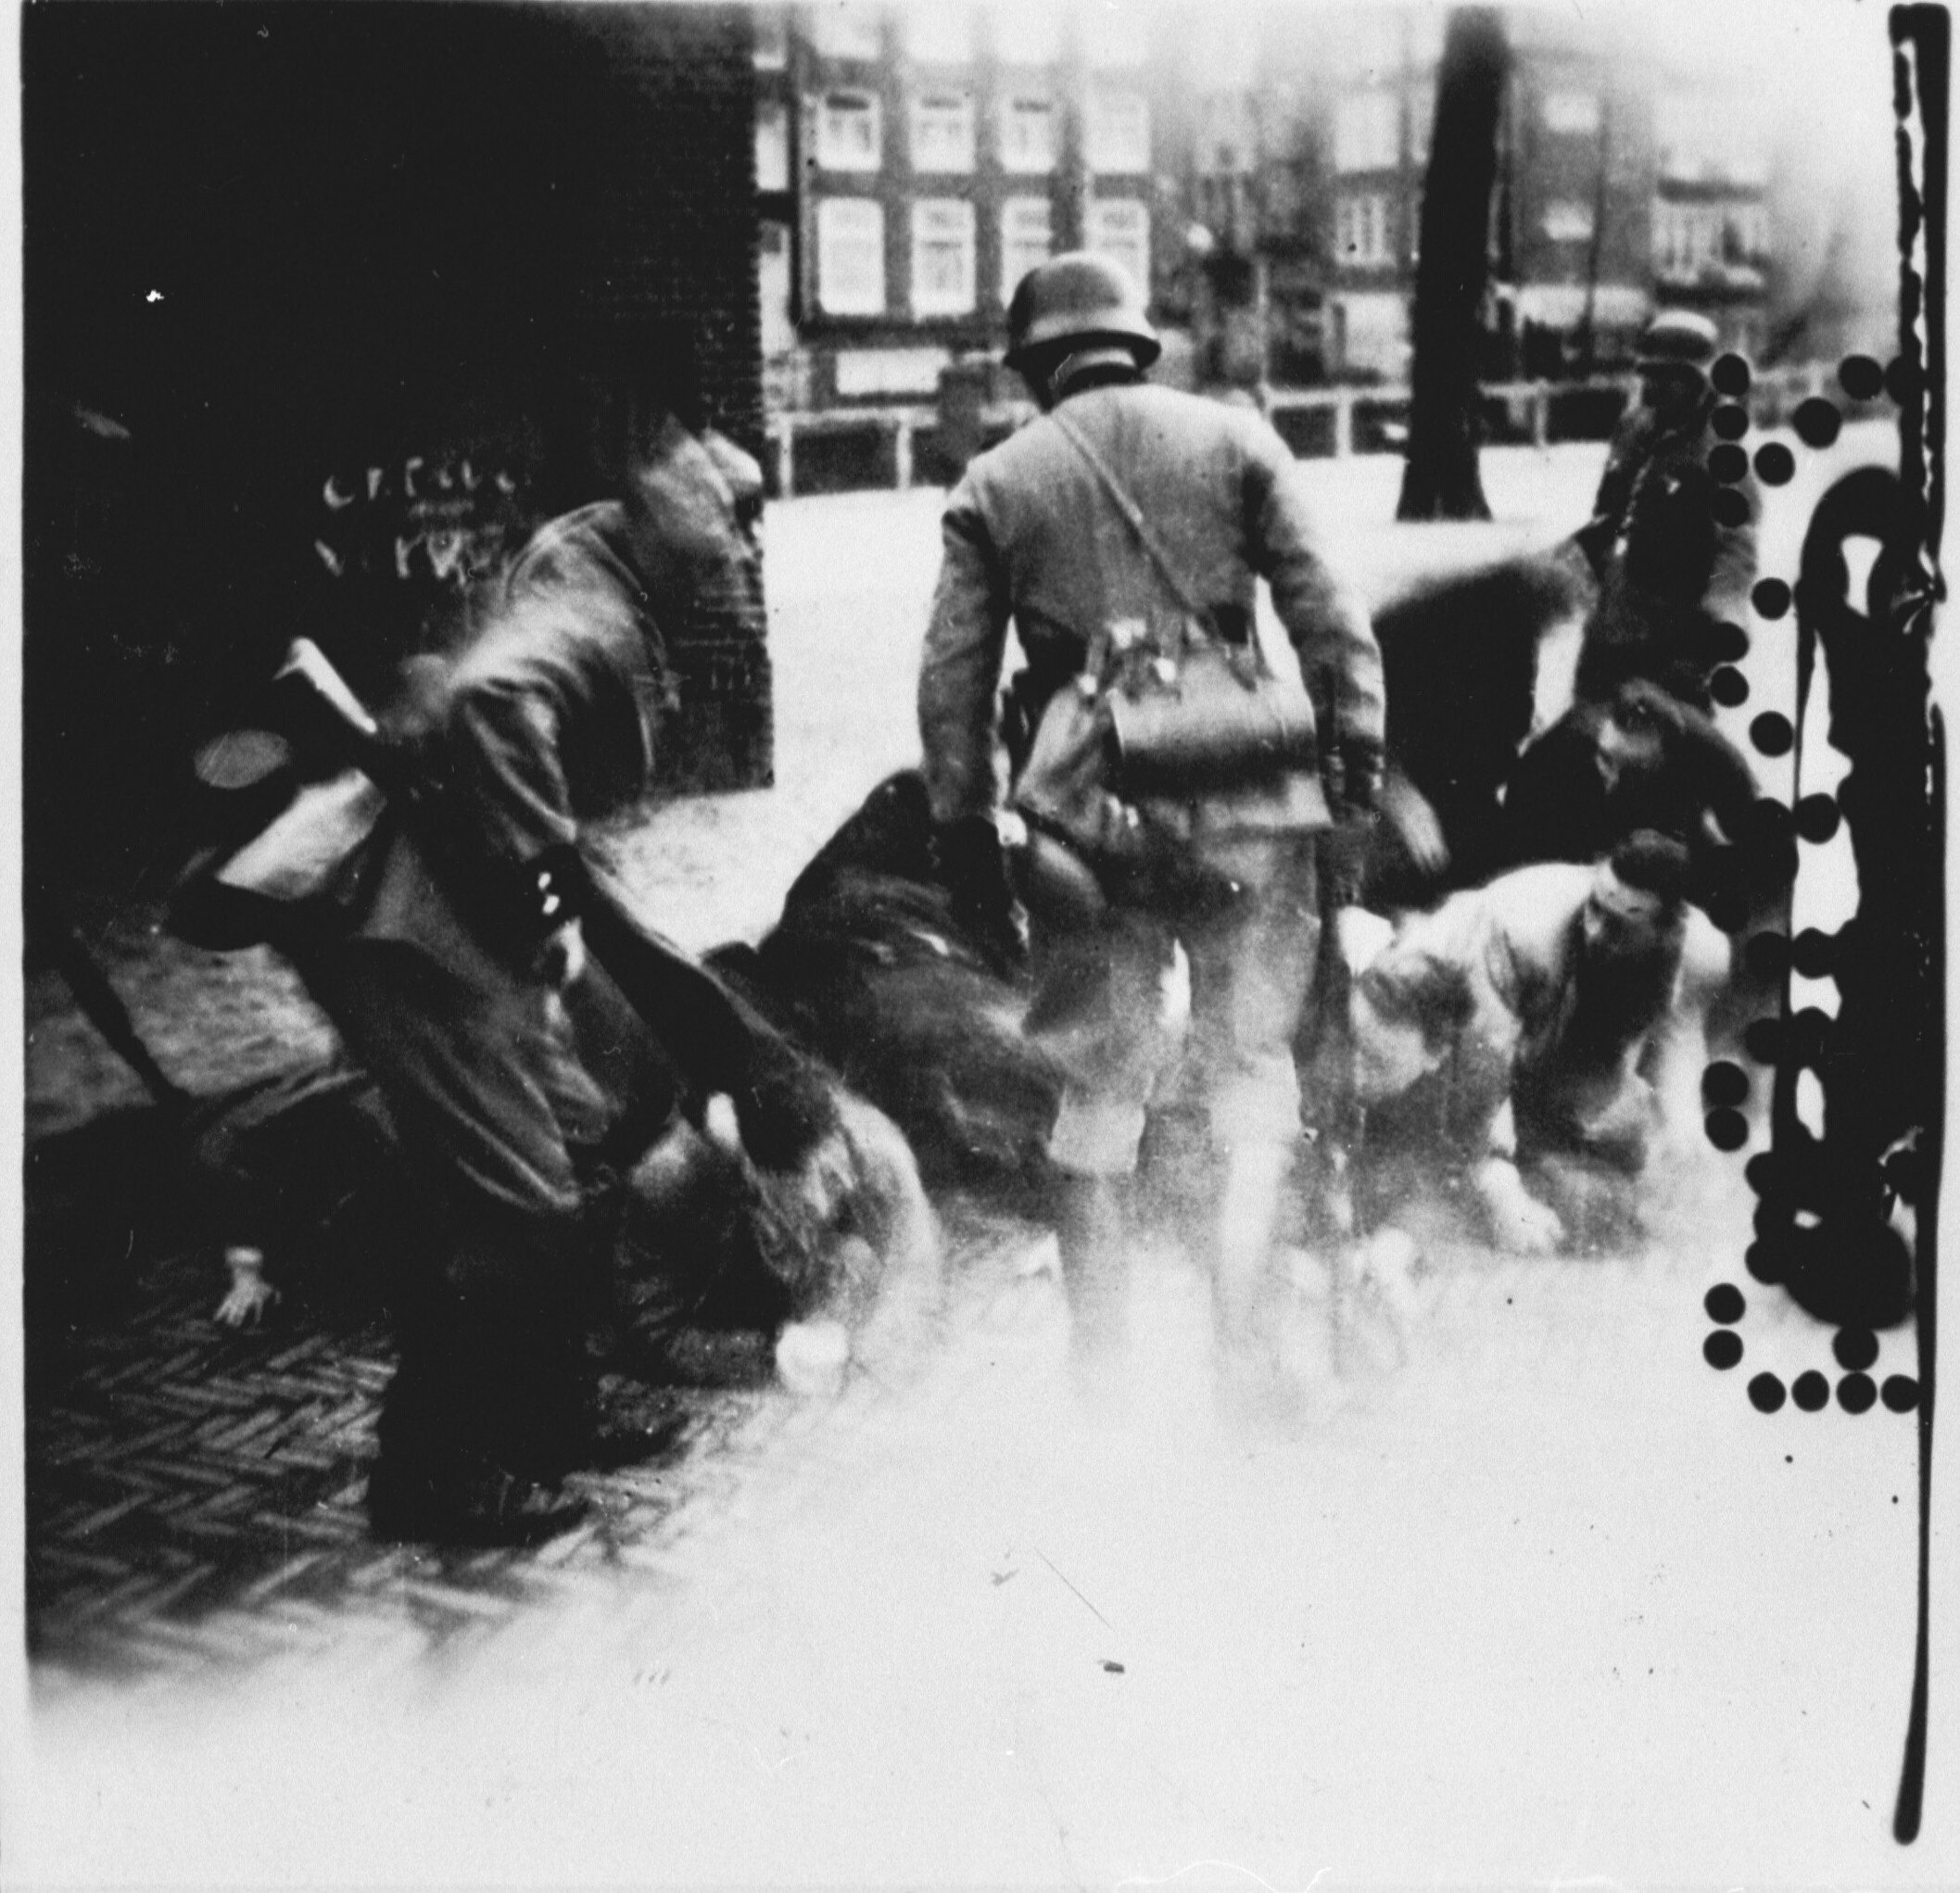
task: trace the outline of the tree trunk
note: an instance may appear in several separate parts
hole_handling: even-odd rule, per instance
[[[1498,133],[1510,55],[1500,17],[1493,8],[1467,7],[1451,12],[1437,83],[1435,117],[1422,203],[1413,322],[1414,342],[1410,423],[1404,480],[1397,517],[1402,520],[1488,519],[1478,467],[1480,311],[1487,278],[1490,205],[1498,167]]]

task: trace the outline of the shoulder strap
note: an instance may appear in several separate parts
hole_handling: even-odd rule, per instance
[[[1210,626],[1211,610],[1197,600],[1192,589],[1128,490],[1075,421],[1059,406],[1050,413],[1067,438],[1097,476],[1183,610],[1197,623]]]

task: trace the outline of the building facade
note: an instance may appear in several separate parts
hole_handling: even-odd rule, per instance
[[[1204,7],[1184,0],[1119,8],[806,0],[767,12],[758,43],[757,171],[764,221],[762,322],[773,407],[806,410],[933,399],[946,368],[999,350],[1013,282],[1047,253],[1079,245],[1116,257],[1143,283],[1167,338],[1167,374],[1239,385],[1406,382],[1422,196],[1447,15],[1441,7]],[[1759,342],[1768,225],[1761,158],[1705,70],[1676,70],[1634,39],[1536,8],[1506,14],[1511,53],[1490,232],[1489,372],[1493,378],[1570,376],[1625,365],[1639,326],[1664,302],[1709,309],[1734,347]]]
[[[825,0],[821,4],[765,9],[758,19],[756,166],[761,218],[761,324],[774,402],[797,408],[933,398],[948,365],[998,350],[1012,287],[1031,267],[1058,250],[1084,246],[1110,255],[1156,293],[1166,252],[1161,177],[1168,160],[1161,43],[1130,19],[1035,4],[979,7],[957,0],[910,8]]]

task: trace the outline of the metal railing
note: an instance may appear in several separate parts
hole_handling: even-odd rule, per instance
[[[1361,453],[1400,451],[1411,390],[1405,385],[1343,385],[1308,388],[1265,387],[1258,392],[1258,406],[1288,436],[1297,458],[1344,458]],[[800,440],[856,434],[877,440],[879,459],[889,458],[890,476],[868,484],[905,490],[915,485],[921,435],[937,438],[946,421],[934,404],[915,403],[778,411],[767,419],[766,435],[775,452],[777,497],[794,498],[797,490],[797,448]],[[1524,381],[1486,384],[1480,391],[1486,413],[1500,407],[1507,414],[1506,432],[1517,443],[1543,447],[1559,438],[1603,439],[1610,428],[1588,423],[1568,433],[1560,425],[1560,408],[1600,410],[1608,398],[1630,399],[1638,383],[1626,374],[1566,381]],[[1761,424],[1774,424],[1802,399],[1824,393],[1832,377],[1832,365],[1820,363],[1756,372],[1751,384]],[[1031,401],[989,403],[980,412],[980,435],[989,440],[1000,437],[1035,411]],[[1325,428],[1288,426],[1286,416],[1328,415]]]

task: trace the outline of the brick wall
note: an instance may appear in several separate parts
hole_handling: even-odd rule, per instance
[[[576,291],[583,323],[605,338],[602,348],[673,358],[651,366],[699,389],[702,418],[759,459],[763,449],[754,183],[752,15],[741,6],[579,7],[565,14],[567,30],[579,42],[595,185],[585,209]],[[664,626],[683,697],[679,726],[662,765],[667,780],[705,789],[766,784],[772,775],[771,668],[762,622],[741,599],[702,598],[686,624]]]
[[[312,631],[357,675],[375,675],[400,650],[441,638],[472,607],[475,570],[546,512],[593,498],[594,333],[610,326],[641,359],[693,357],[708,417],[752,452],[761,425],[753,244],[751,18],[740,6],[265,5],[158,6],[106,4],[27,9],[22,27],[25,371],[32,430],[27,465],[29,706],[41,807],[66,811],[91,784],[107,784],[104,831],[132,823],[145,802],[138,775],[176,770],[203,731],[245,710],[288,637]],[[761,625],[711,612],[678,643],[687,713],[665,763],[670,782],[759,784],[771,773],[770,667]],[[117,424],[116,477],[99,495],[74,437],[76,405]],[[80,574],[73,521],[103,516]]]

